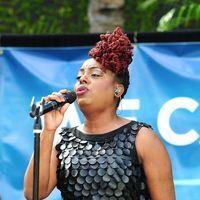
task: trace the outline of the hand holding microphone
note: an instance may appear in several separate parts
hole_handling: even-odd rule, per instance
[[[39,111],[37,115],[39,116],[44,115],[44,126],[43,128],[48,131],[55,131],[61,123],[63,119],[65,111],[66,111],[70,104],[74,102],[76,99],[76,93],[73,91],[69,91],[65,89],[63,89],[58,92],[54,92],[46,97],[44,97],[40,103],[40,107]],[[34,112],[30,112],[31,117],[35,117],[34,115],[35,113]],[[34,105],[35,104],[32,104],[32,108]]]
[[[66,94],[66,90],[62,90],[58,93],[53,92],[51,96],[50,94],[46,99],[46,103],[42,104],[39,114],[40,116],[46,113],[56,109],[59,108],[61,108],[64,104],[69,103],[69,104],[73,103],[76,99],[76,93],[73,91],[67,92]],[[48,101],[50,102],[47,102]]]

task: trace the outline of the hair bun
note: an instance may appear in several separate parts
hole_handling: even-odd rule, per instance
[[[108,69],[117,74],[123,73],[124,71],[128,69],[129,64],[132,62],[132,58],[133,54],[132,52],[133,46],[132,46],[130,41],[126,34],[124,34],[121,28],[117,27],[112,33],[101,34],[100,36],[101,40],[96,44],[96,46],[89,51],[89,55],[92,59],[93,58],[103,66],[103,68]]]

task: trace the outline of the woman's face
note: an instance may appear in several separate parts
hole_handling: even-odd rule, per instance
[[[89,59],[85,61],[83,65],[80,69],[77,76],[77,81],[75,85],[74,89],[77,95],[77,102],[80,108],[83,109],[104,109],[107,107],[111,107],[109,106],[115,107],[116,99],[115,101],[114,94],[114,89],[117,83],[115,81],[115,74],[109,70],[103,70],[100,63],[99,63],[93,59]]]

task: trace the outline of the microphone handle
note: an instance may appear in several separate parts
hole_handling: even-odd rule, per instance
[[[40,116],[46,113],[56,109],[63,106],[63,105],[67,103],[67,101],[62,102],[58,102],[54,100],[50,102],[45,105],[44,105],[43,109],[39,112],[39,116]]]

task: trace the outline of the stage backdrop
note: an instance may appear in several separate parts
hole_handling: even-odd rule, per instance
[[[139,44],[135,46],[134,53],[134,60],[130,67],[131,80],[131,84],[127,94],[119,109],[118,114],[122,116],[151,124],[156,132],[162,140],[170,155],[173,168],[173,173],[176,190],[177,200],[200,200],[200,194],[200,112],[200,43],[158,43],[154,44]],[[0,53],[0,103],[1,107],[0,124],[0,195],[3,200],[23,200],[23,179],[26,168],[33,149],[33,132],[32,134],[33,121],[29,116],[29,105],[33,95],[38,102],[41,97],[49,94],[62,88],[73,89],[73,86],[76,81],[76,75],[79,68],[87,57],[87,53],[90,47],[78,47],[74,48],[1,48]],[[76,103],[71,105],[62,125],[73,126],[82,122],[82,117],[77,107]],[[53,200],[60,199],[59,191],[55,190],[49,199]]]

